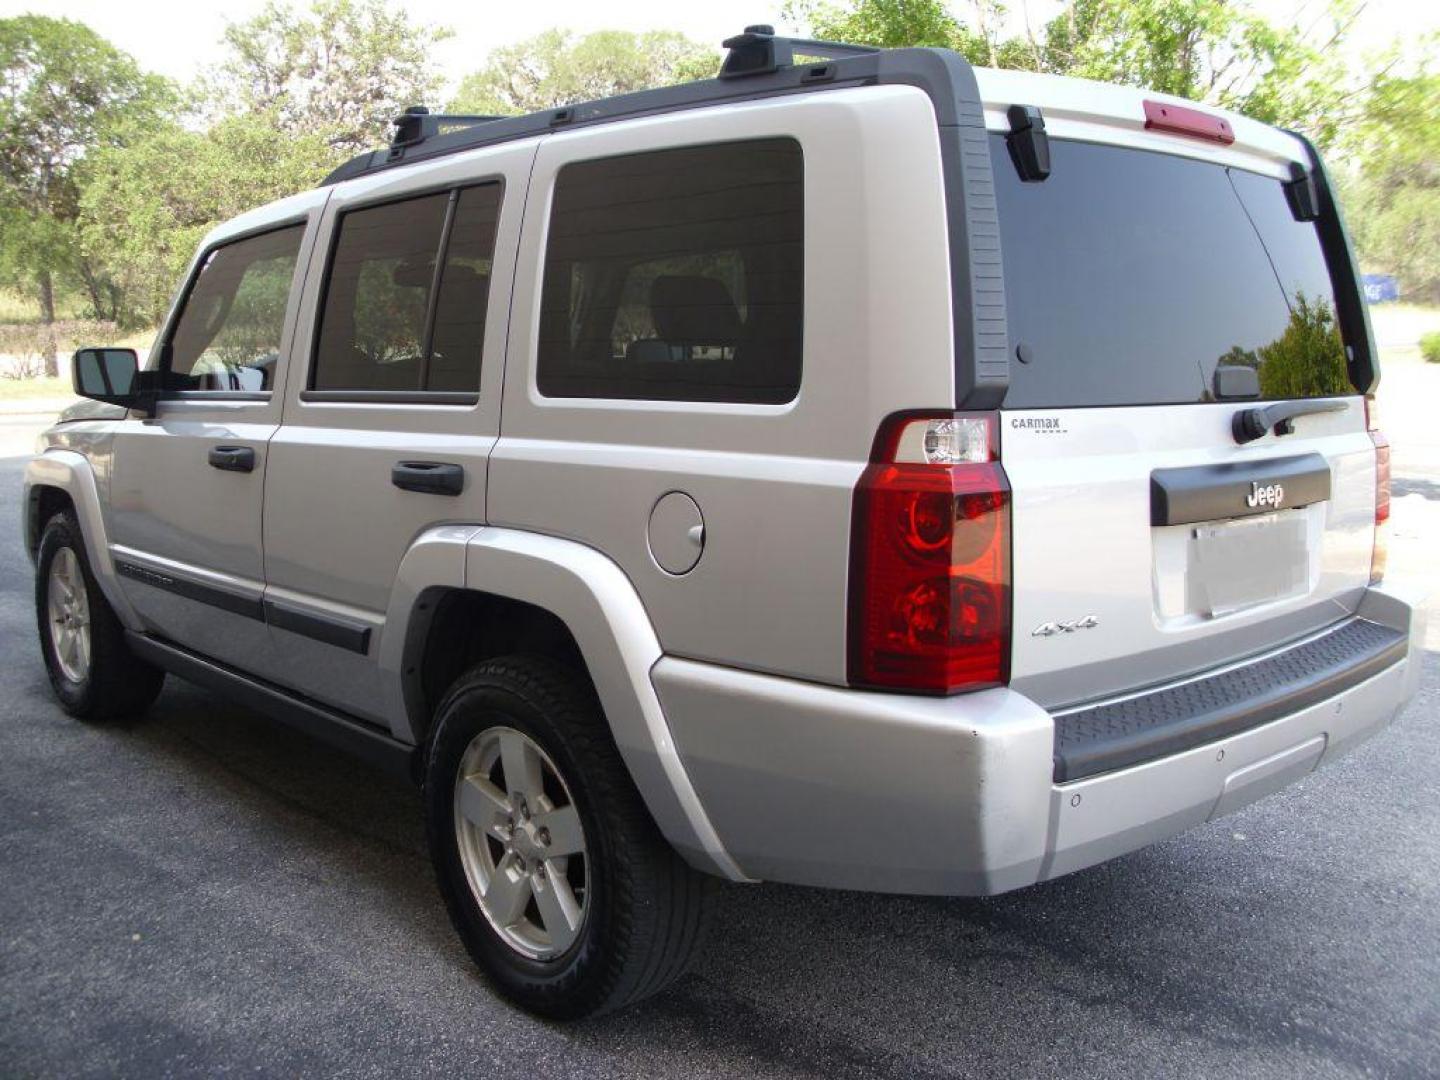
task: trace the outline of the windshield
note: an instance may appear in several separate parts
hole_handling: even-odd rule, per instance
[[[1255,370],[1262,400],[1351,394],[1344,344],[1336,320],[1333,289],[1315,225],[1294,220],[1280,181],[1240,170],[1149,151],[1051,139],[1051,177],[1040,183],[1022,183],[1011,163],[1003,135],[992,136],[1011,345],[1026,362],[1011,362],[1007,409],[1189,403],[1215,400],[1215,370],[1221,365]]]

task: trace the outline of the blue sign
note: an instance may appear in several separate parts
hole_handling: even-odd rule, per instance
[[[1397,302],[1400,298],[1399,288],[1397,279],[1393,275],[1375,274],[1364,274],[1362,278],[1362,286],[1367,303],[1374,304],[1389,302]]]

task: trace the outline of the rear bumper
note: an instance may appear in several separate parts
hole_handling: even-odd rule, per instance
[[[1104,861],[1225,814],[1278,789],[1344,753],[1393,718],[1418,689],[1423,622],[1420,600],[1395,587],[1369,590],[1356,616],[1402,633],[1409,644],[1396,660],[1317,700],[1314,696],[1279,716],[1259,711],[1253,724],[1175,753],[1068,782],[1056,780],[1056,720],[1037,704],[1007,688],[940,700],[824,687],[666,657],[651,674],[682,760],[725,848],[749,877],[795,883],[901,893],[980,895],[1007,891]]]

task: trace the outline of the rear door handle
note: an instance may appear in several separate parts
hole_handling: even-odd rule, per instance
[[[461,494],[464,484],[464,470],[462,466],[450,463],[425,461],[400,461],[392,467],[391,481],[394,486],[408,491],[454,496]]]
[[[224,471],[247,472],[253,471],[256,461],[255,451],[252,447],[229,446],[212,446],[208,452],[208,463],[213,467]]]

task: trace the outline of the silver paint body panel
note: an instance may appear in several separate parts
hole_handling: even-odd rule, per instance
[[[1150,844],[1244,806],[1348,751],[1393,718],[1419,688],[1425,627],[1421,597],[1391,586],[1366,591],[1357,615],[1409,634],[1407,658],[1340,694],[1280,719],[1193,749],[1074,783],[1053,783],[1053,719],[1041,706],[1010,688],[948,698],[905,697],[846,691],[668,657],[652,674],[684,761],[721,839],[745,874],[802,884],[900,893],[990,895],[1060,876]]]
[[[1215,435],[1221,405],[1134,411],[1140,419],[1068,413],[1069,446],[1007,443],[1004,460],[1015,492],[1016,674],[1011,687],[946,699],[852,691],[844,686],[852,493],[882,419],[898,410],[953,408],[955,359],[940,143],[930,100],[916,87],[880,86],[795,95],[585,127],[382,172],[259,209],[215,230],[206,245],[284,221],[308,222],[274,388],[267,400],[165,402],[153,422],[89,406],[70,412],[26,470],[26,489],[57,488],[74,502],[97,580],[127,629],[160,635],[386,729],[400,744],[415,744],[429,721],[414,668],[439,591],[474,590],[535,604],[559,616],[578,642],[624,760],[665,837],[695,866],[735,880],[767,879],[900,892],[993,893],[1070,871],[1228,811],[1342,751],[1394,715],[1418,684],[1419,605],[1393,588],[1367,589],[1372,454],[1357,410],[1302,422],[1334,467],[1336,498],[1315,551],[1315,595],[1197,626],[1162,626],[1143,615],[1168,594],[1169,540],[1144,526],[1137,482],[1151,467],[1275,452],[1272,439],[1221,455]],[[785,406],[551,399],[538,394],[534,367],[546,234],[554,178],[568,162],[656,148],[772,136],[796,138],[804,156],[805,307],[802,388]],[[325,257],[339,212],[362,202],[492,178],[504,180],[479,397],[475,406],[307,400],[304,394]],[[1052,783],[1053,708],[1231,662],[1355,613],[1411,633],[1410,658],[1333,700],[1224,741],[1224,769],[1209,746],[1069,786]],[[1231,148],[1158,136],[1125,119],[1144,94],[1070,80],[980,71],[988,127],[1004,129],[1004,104],[1020,99],[1043,106],[1051,134],[1179,153],[1282,177],[1302,152],[1291,137],[1238,117]],[[369,630],[365,652],[349,651],[116,574],[115,557],[168,576]],[[681,576],[655,562],[649,523],[658,500],[683,490],[703,520],[703,558]],[[396,490],[388,469],[401,456],[462,463],[467,485],[455,499]],[[256,472],[232,475],[206,467],[205,448],[223,440],[255,448]],[[1086,631],[1028,640],[1026,626],[1097,616]],[[1080,513],[1082,489],[1115,494],[1113,523]]]

